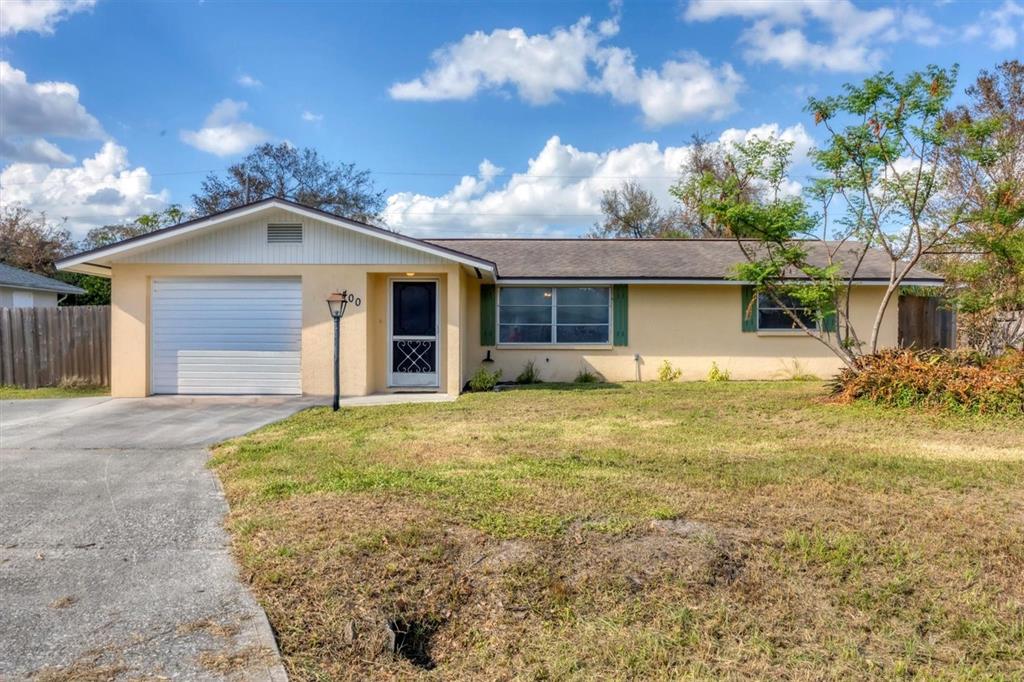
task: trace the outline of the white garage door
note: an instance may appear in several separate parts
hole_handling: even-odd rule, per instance
[[[301,284],[299,279],[268,278],[176,278],[154,280],[152,286],[152,392],[167,394],[301,394],[300,361],[301,309]]]

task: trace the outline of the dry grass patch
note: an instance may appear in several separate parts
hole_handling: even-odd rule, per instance
[[[1011,418],[986,418],[822,404],[820,383],[640,384],[614,388],[549,386],[464,397],[454,403],[306,412],[219,447],[213,461],[229,497],[236,553],[278,633],[288,670],[298,680],[433,677],[448,679],[536,679],[766,677],[845,679],[851,677],[1015,677],[1024,661],[1024,422]]]

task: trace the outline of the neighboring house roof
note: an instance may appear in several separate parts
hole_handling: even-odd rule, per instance
[[[539,239],[430,239],[431,243],[483,258],[496,264],[501,279],[557,280],[562,279],[654,280],[728,280],[736,265],[747,260],[735,239]],[[891,261],[883,251],[870,249],[856,272],[856,282],[888,282]],[[860,252],[858,244],[848,243],[839,248],[837,260],[843,264],[843,275],[848,276]],[[941,277],[915,266],[905,281],[909,284],[937,284],[942,282]],[[822,242],[806,241],[811,262],[818,265],[826,264],[826,247]],[[831,242],[828,247],[835,248],[838,242]],[[749,246],[756,247],[756,242],[747,242]]]
[[[447,258],[469,266],[489,271],[494,271],[494,264],[482,259],[373,225],[350,219],[283,199],[272,197],[164,228],[107,245],[82,252],[56,262],[57,269],[70,269],[97,274],[108,268],[98,261],[137,248],[148,247],[167,239],[195,233],[268,208],[277,208],[373,236],[418,250]]]
[[[50,278],[5,264],[0,263],[0,286],[23,289],[47,291],[65,294],[79,294],[86,293],[84,289]]]

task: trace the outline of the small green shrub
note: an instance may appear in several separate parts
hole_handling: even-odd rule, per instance
[[[522,370],[516,378],[516,382],[520,384],[532,384],[541,383],[540,374],[533,359],[526,362]]]
[[[597,375],[586,368],[582,368],[576,376],[574,380],[575,383],[586,384],[598,383],[600,380]]]
[[[682,373],[681,369],[675,368],[666,358],[658,369],[658,379],[662,382],[673,382],[679,379]]]
[[[485,368],[481,367],[469,380],[469,389],[474,392],[492,391],[497,384],[502,374],[502,370],[499,368],[492,372],[489,371]]]
[[[844,368],[832,382],[832,397],[839,402],[862,400],[895,407],[928,406],[974,413],[1024,414],[1024,353],[1012,351],[996,357],[961,351],[891,349],[857,359],[855,368]]]
[[[729,371],[720,368],[714,360],[709,371],[707,380],[710,382],[726,382],[730,380],[731,376]]]

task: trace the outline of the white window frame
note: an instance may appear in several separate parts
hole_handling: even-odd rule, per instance
[[[767,296],[767,294],[755,294],[756,298],[756,320],[758,332],[772,333],[805,332],[800,326],[794,326],[786,328],[776,327],[761,327],[760,313],[762,309],[761,302],[761,295]],[[798,310],[806,312],[811,319],[810,324],[805,323],[808,329],[815,332],[819,331],[819,323],[811,308],[790,306],[788,309],[794,311]],[[781,311],[786,312],[787,307],[776,305],[764,306],[764,310]]]
[[[512,347],[551,346],[560,346],[564,347],[583,346],[602,347],[611,345],[613,340],[614,311],[611,285],[603,284],[574,284],[562,286],[542,285],[502,285],[498,287],[496,299],[495,330],[496,345]],[[551,327],[551,341],[502,342],[501,337],[501,292],[505,289],[533,289],[550,290],[552,294],[551,310],[552,312],[550,324],[524,323],[516,326],[530,326]],[[584,326],[606,326],[608,331],[606,340],[585,342],[581,341],[558,341],[558,289],[578,289],[580,288],[604,289],[606,293],[608,320],[606,325],[597,324]],[[529,306],[515,305],[510,307],[531,307]],[[579,307],[602,307],[596,305]]]

